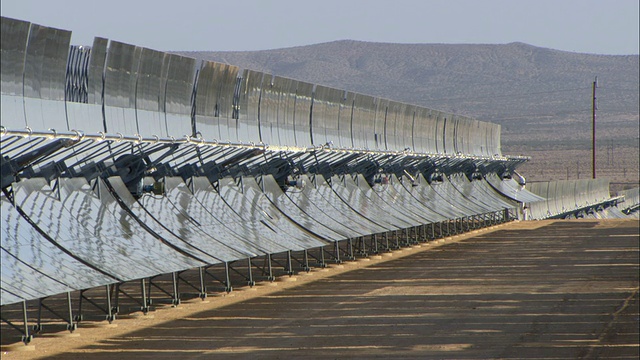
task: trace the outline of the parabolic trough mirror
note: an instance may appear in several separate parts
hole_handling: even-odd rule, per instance
[[[532,219],[572,216],[629,216],[615,207],[621,197],[610,197],[607,181],[552,182],[529,187],[515,170],[529,158],[503,155],[500,148],[500,126],[453,114],[208,61],[202,61],[97,37],[91,47],[71,46],[71,32],[2,17],[1,115],[2,193],[0,200],[2,218],[0,303],[4,312],[13,306],[22,317],[3,316],[4,321],[22,334],[24,343],[42,328],[43,318],[38,310],[35,328],[28,327],[27,302],[38,302],[39,310],[47,309],[46,298],[67,293],[68,310],[54,316],[72,332],[90,308],[112,322],[121,309],[117,303],[124,297],[134,298],[145,313],[153,306],[151,288],[157,289],[153,300],[178,304],[188,290],[203,299],[215,286],[231,292],[234,284],[251,286],[259,279],[272,280],[280,273],[289,274],[463,232],[523,217],[523,208]],[[132,297],[124,288],[139,282],[141,291]],[[156,279],[165,275],[172,279],[161,287]],[[186,271],[198,274],[187,279]]]

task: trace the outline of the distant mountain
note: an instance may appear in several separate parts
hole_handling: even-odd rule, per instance
[[[598,118],[604,138],[624,137],[628,139],[637,138],[639,103],[639,55],[618,56],[575,53],[537,47],[521,43],[513,43],[500,45],[412,44],[375,43],[345,40],[306,46],[260,51],[238,52],[179,52],[187,56],[231,64],[277,75],[419,105],[503,124],[503,143],[508,146],[512,142],[535,139],[569,143],[586,140],[589,136],[592,99],[592,82],[598,77]]]

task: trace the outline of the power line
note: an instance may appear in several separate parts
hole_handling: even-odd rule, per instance
[[[491,118],[491,121],[502,120],[514,120],[526,118],[547,117],[553,117],[561,115],[576,115],[585,113],[591,111],[590,107],[589,109],[574,110],[542,114],[528,114],[514,115],[506,117],[495,117]]]
[[[640,88],[627,88],[609,87],[602,87],[598,86],[598,89],[612,90],[627,91],[639,91],[640,89]]]
[[[498,98],[510,98],[527,96],[534,95],[539,95],[566,92],[581,91],[591,89],[588,87],[582,87],[584,88],[579,88],[556,90],[544,91],[514,94],[494,95],[489,95],[477,97],[473,97],[445,98],[429,99],[425,99],[425,101],[441,101],[464,100],[473,100],[493,98],[493,99]]]

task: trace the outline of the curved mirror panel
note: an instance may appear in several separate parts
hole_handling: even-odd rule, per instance
[[[261,97],[261,90],[263,73],[250,70],[244,70],[242,81],[242,86],[240,90],[238,129],[238,137],[241,141],[252,142],[256,144],[260,143],[260,133],[258,120],[259,114],[259,109]]]
[[[24,83],[23,76],[25,69],[25,58],[27,51],[27,44],[29,37],[29,29],[31,24],[28,22],[4,17],[0,17],[0,91],[3,95],[23,95],[23,85]]]
[[[193,135],[193,130],[191,120],[191,103],[194,86],[196,60],[191,58],[176,55],[172,54],[168,54],[168,70],[166,80],[166,95],[164,109],[165,107],[167,135],[176,137],[176,138]]]
[[[353,108],[355,99],[355,95],[353,92],[349,92],[345,91],[342,97],[340,104],[338,119],[338,133],[339,146],[342,148],[353,148],[352,129],[352,124]]]
[[[384,99],[376,98],[376,108],[374,124],[373,145],[373,149],[380,150],[387,150],[386,135],[387,137],[386,128],[386,123],[388,110],[389,100]]]
[[[219,118],[216,114],[219,88],[220,84],[216,82],[214,74],[220,70],[216,63],[208,61],[203,61],[200,69],[198,73],[198,77],[195,102],[195,107],[196,131],[200,133],[203,138],[207,140],[220,140],[221,138],[219,123]]]
[[[313,84],[297,81],[296,95],[295,100],[294,125],[295,140],[298,147],[308,147],[314,144],[311,138],[311,109],[313,93]]]

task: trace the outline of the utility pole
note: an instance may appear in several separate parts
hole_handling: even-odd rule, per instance
[[[593,94],[592,103],[592,178],[595,179],[596,177],[596,120],[597,100],[596,96],[597,80],[597,75],[594,81],[592,90]]]

